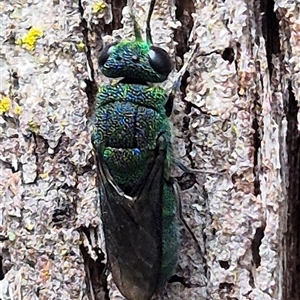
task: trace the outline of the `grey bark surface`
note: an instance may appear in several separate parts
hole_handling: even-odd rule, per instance
[[[155,295],[155,299],[271,300],[300,299],[299,278],[299,162],[299,122],[298,103],[300,99],[299,78],[300,54],[300,2],[295,0],[259,1],[236,0],[214,1],[186,0],[157,0],[151,23],[154,44],[168,50],[176,68],[163,85],[168,91],[179,75],[184,62],[188,62],[175,102],[173,114],[170,121],[173,125],[175,159],[187,167],[200,171],[193,175],[174,167],[173,174],[177,179],[181,190],[183,216],[197,239],[196,244],[184,227],[180,227],[181,237],[180,255],[174,282],[168,283]],[[0,104],[0,299],[123,299],[105,267],[105,249],[97,200],[96,169],[94,165],[90,137],[92,125],[91,116],[97,86],[111,82],[98,71],[97,58],[104,45],[122,39],[133,39],[132,11],[140,25],[144,26],[150,0],[137,0],[127,6],[126,1],[107,1],[104,10],[96,9],[101,1],[24,1],[11,0],[0,2],[1,16],[0,29],[0,67],[1,71]],[[31,28],[40,31],[35,37]]]

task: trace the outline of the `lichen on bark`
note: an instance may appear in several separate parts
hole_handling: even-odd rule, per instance
[[[192,175],[174,167],[174,174],[181,188],[183,216],[198,240],[198,246],[183,226],[179,260],[175,278],[157,293],[156,299],[300,299],[298,267],[299,237],[299,110],[299,1],[280,0],[272,1],[261,0],[189,1],[157,0],[151,24],[154,43],[169,52],[176,67],[163,86],[169,90],[184,62],[191,57],[176,97],[173,114],[170,120],[173,124],[175,158],[186,167],[200,171]],[[104,246],[99,227],[101,223],[97,203],[96,170],[93,163],[90,139],[91,125],[90,118],[97,86],[109,81],[98,71],[97,58],[104,45],[122,38],[129,39],[133,37],[132,19],[126,1],[108,1],[104,7],[96,1],[31,1],[23,2],[11,0],[0,4],[2,21],[0,25],[1,54],[0,119],[0,201],[1,205],[0,240],[1,252],[0,299],[117,299],[121,298],[110,277],[102,274],[105,262]],[[133,1],[133,11],[140,25],[144,24],[149,4],[148,0]]]

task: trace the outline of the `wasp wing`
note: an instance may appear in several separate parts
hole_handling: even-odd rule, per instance
[[[107,253],[113,277],[116,284],[122,293],[130,300],[146,300],[151,297],[159,285],[161,273],[162,253],[162,209],[164,177],[166,154],[166,144],[162,135],[158,140],[157,155],[145,181],[137,190],[134,196],[130,197],[123,192],[114,181],[101,157],[98,154],[97,161],[99,176],[100,194],[101,218],[103,223]]]

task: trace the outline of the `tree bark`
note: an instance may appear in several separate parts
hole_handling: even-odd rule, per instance
[[[180,255],[175,277],[158,292],[154,299],[235,299],[271,300],[300,299],[298,252],[300,235],[299,216],[299,120],[300,10],[298,1],[278,0],[225,0],[221,1],[187,0],[157,0],[151,23],[151,30],[154,43],[168,51],[174,61],[175,69],[163,85],[169,91],[177,77],[182,74],[181,86],[176,97],[172,116],[175,160],[198,172],[185,172],[175,167],[173,171],[181,189],[183,217],[196,237],[196,243],[184,226],[180,227],[181,237]],[[132,12],[140,25],[144,27],[150,0],[137,0],[128,6],[125,1],[108,0],[103,10],[99,5],[101,1],[32,1],[22,2],[11,0],[0,3],[3,12],[0,36],[1,40],[0,151],[0,201],[1,205],[0,232],[0,299],[122,299],[105,267],[105,255],[97,197],[96,174],[90,141],[91,117],[97,87],[110,81],[98,71],[97,60],[103,45],[122,39],[133,39]],[[188,62],[186,72],[179,72],[184,62]]]

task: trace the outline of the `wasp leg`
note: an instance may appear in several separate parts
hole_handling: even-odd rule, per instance
[[[224,174],[227,170],[225,169],[220,171],[216,171],[212,170],[213,171],[208,170],[204,170],[192,169],[187,167],[177,159],[174,160],[174,165],[181,169],[184,173],[193,174],[193,175],[200,174],[207,174],[216,175],[220,175]]]
[[[188,225],[184,218],[182,214],[182,207],[179,195],[179,187],[177,182],[173,178],[173,186],[175,193],[177,207],[178,213],[179,218],[182,223],[187,231],[188,231],[191,237],[195,242],[199,253],[203,255],[203,251],[202,251],[199,243],[195,235],[191,229]]]

